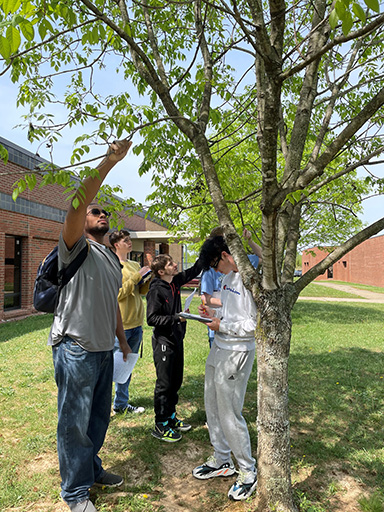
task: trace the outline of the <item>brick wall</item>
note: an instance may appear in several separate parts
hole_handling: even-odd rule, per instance
[[[153,260],[156,255],[156,246],[154,242],[150,241],[144,241],[144,265],[150,266]]]
[[[328,280],[330,279],[362,284],[384,287],[384,267],[383,263],[384,245],[384,235],[371,238],[362,243],[347,254],[340,260],[332,266],[332,272],[327,271],[322,275],[315,280]],[[303,252],[302,259],[302,268],[303,274],[323,259],[328,254],[329,250],[321,251],[317,248],[313,248]]]
[[[55,185],[49,185],[39,189],[39,185],[42,180],[40,176],[36,176],[37,180],[37,186],[31,191],[27,188],[19,197],[64,210],[67,210],[68,206],[68,202],[64,193],[65,189],[61,186]],[[19,171],[24,170],[21,167],[9,161],[6,165],[0,159],[0,171],[1,175],[0,184],[0,192],[3,192],[7,194],[12,194],[13,184],[24,175]]]
[[[4,279],[5,275],[4,268],[4,263],[2,264],[1,262],[5,262],[5,233],[0,231],[0,270],[2,269],[2,271],[0,271],[0,322],[1,321],[4,309],[4,295],[3,291],[5,286],[3,285],[5,284]],[[0,214],[3,213],[0,210]]]
[[[22,301],[20,310],[11,310],[4,312],[4,295],[0,292],[0,320],[11,318],[17,316],[33,313],[32,298],[33,285],[39,263],[56,244],[62,227],[61,223],[37,218],[17,213],[0,210],[0,290],[4,291],[4,284],[5,236],[9,235],[21,237],[21,249],[22,253],[21,274],[21,293]]]

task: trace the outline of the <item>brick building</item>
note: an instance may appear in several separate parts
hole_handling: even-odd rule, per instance
[[[0,159],[0,321],[30,314],[34,311],[32,304],[33,285],[39,263],[57,243],[68,206],[62,187],[57,185],[51,185],[40,188],[36,186],[32,192],[28,189],[16,199],[16,203],[12,199],[12,186],[26,170],[31,170],[42,164],[48,164],[45,160],[1,137],[0,142],[8,150],[9,158],[7,165]],[[149,264],[155,255],[161,253],[169,253],[182,269],[183,255],[183,247],[177,243],[169,244],[165,225],[145,217],[145,212],[139,212],[130,217],[121,213],[125,227],[130,231],[133,243],[131,258],[145,265]]]
[[[369,238],[348,253],[323,274],[316,278],[316,280],[337,280],[355,283],[384,287],[384,265],[383,261],[384,247],[384,235]],[[332,248],[325,248],[321,249],[317,247],[305,250],[302,255],[302,272],[304,273],[321,261],[332,251]]]

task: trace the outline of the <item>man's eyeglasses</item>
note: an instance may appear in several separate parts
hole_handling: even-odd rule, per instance
[[[220,257],[222,256],[219,257],[210,264],[211,268],[213,268],[215,270],[217,269],[220,262],[222,258]]]
[[[87,212],[87,215],[91,214],[95,216],[99,216],[102,214],[104,214],[108,219],[111,215],[111,213],[106,211],[107,210],[97,208],[93,208]]]

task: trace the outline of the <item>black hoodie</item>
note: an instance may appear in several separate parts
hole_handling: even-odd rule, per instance
[[[165,344],[175,344],[183,341],[186,330],[186,322],[181,322],[178,314],[182,311],[180,292],[181,286],[193,279],[202,271],[202,267],[198,259],[192,267],[174,276],[171,283],[156,277],[152,280],[146,297],[147,301],[147,324],[154,327],[153,332],[154,338],[158,341]]]

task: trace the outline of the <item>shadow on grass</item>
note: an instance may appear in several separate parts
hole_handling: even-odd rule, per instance
[[[384,354],[356,347],[316,355],[292,354],[290,361],[290,416],[292,429],[293,451],[297,463],[301,464],[305,456],[305,464],[314,464],[324,468],[338,467],[368,484],[382,485],[384,478],[384,453],[383,449],[384,409]]]
[[[46,329],[50,327],[52,323],[52,314],[44,314],[42,315],[32,315],[29,317],[22,320],[8,322],[0,324],[0,343],[10,341],[15,338],[19,337],[32,332]]]

